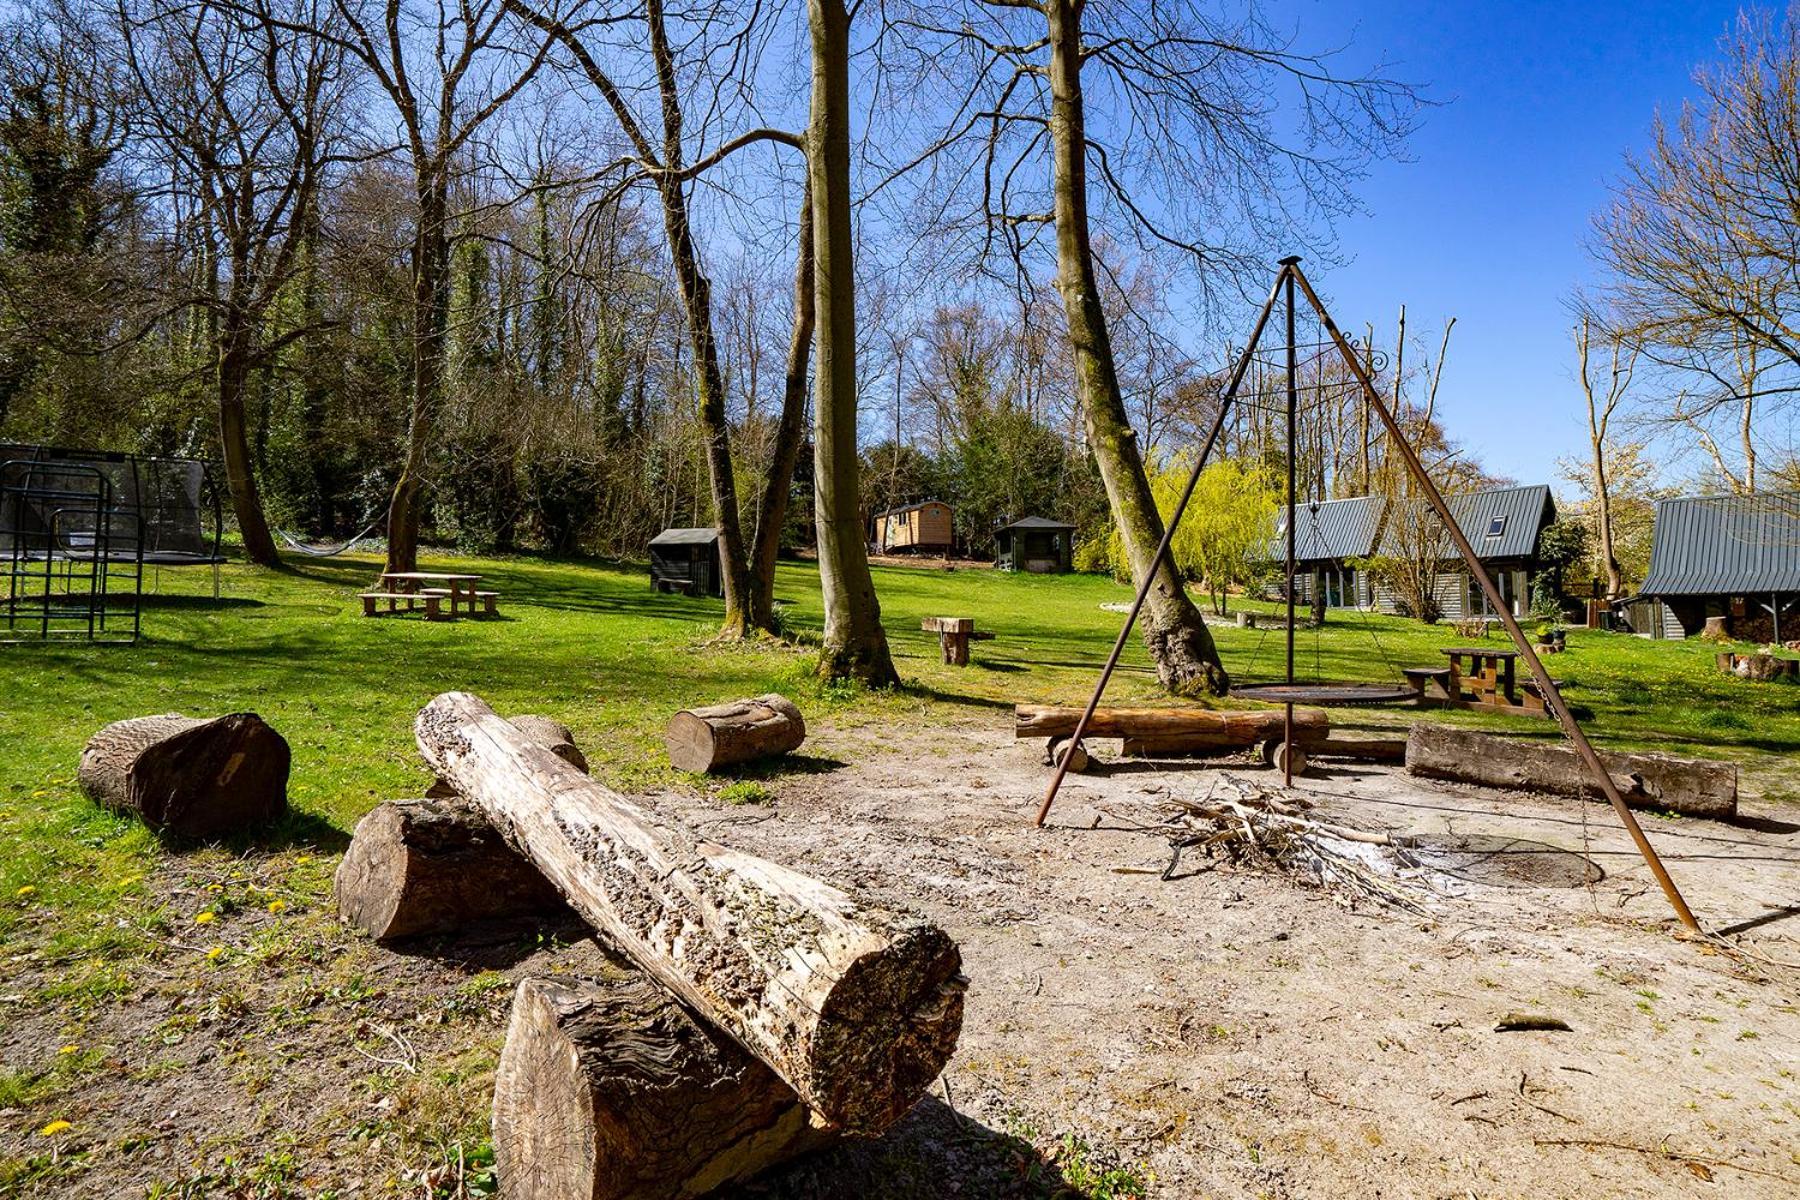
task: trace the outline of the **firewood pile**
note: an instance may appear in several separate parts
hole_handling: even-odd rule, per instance
[[[1202,798],[1161,797],[1164,810],[1148,823],[1109,810],[1108,816],[1142,832],[1166,839],[1170,849],[1169,863],[1156,873],[1165,880],[1175,878],[1183,856],[1191,852],[1237,867],[1282,873],[1325,889],[1348,906],[1367,899],[1425,917],[1438,893],[1429,871],[1414,864],[1406,854],[1406,841],[1387,834],[1326,821],[1312,814],[1313,804],[1295,793],[1230,774],[1220,774]]]
[[[965,985],[957,943],[926,920],[876,908],[826,883],[715,842],[637,805],[590,778],[566,727],[537,718],[502,719],[475,695],[448,692],[425,706],[414,725],[419,750],[440,781],[431,798],[384,803],[361,821],[336,878],[340,912],[382,942],[459,931],[474,919],[571,913],[592,928],[610,964],[604,975],[581,977],[565,966],[519,981],[495,1084],[493,1138],[501,1187],[514,1200],[692,1197],[713,1194],[842,1136],[878,1136],[908,1111],[945,1066],[960,1033]]]

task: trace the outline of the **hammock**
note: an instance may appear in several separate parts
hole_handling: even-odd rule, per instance
[[[308,557],[323,558],[333,557],[343,554],[365,539],[380,525],[385,521],[385,513],[371,521],[358,533],[346,541],[335,546],[304,543],[285,530],[275,529],[276,534],[294,551]]]

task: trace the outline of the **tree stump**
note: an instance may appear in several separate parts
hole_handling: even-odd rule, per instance
[[[380,941],[458,932],[476,921],[567,915],[562,898],[537,869],[511,849],[479,814],[457,803],[422,799],[384,802],[361,819],[333,881],[341,917]]]
[[[288,742],[253,713],[236,713],[206,720],[170,714],[129,719],[106,726],[88,741],[81,758],[77,776],[84,792],[98,804],[113,811],[138,815],[151,829],[182,839],[214,839],[272,822],[286,813],[286,787],[292,759]]]
[[[802,744],[806,733],[804,720],[797,706],[781,695],[772,693],[758,697],[678,712],[670,721],[665,734],[665,743],[671,764],[678,770],[702,773],[718,768],[790,752]]]
[[[787,1085],[730,1039],[701,1023],[640,973],[623,970],[600,980],[523,979],[518,986],[495,1082],[492,1138],[499,1181],[509,1200],[663,1200],[703,1196],[831,1140]]]
[[[1271,756],[1270,765],[1278,772],[1286,776],[1301,776],[1306,772],[1308,765],[1307,750],[1300,745],[1283,741],[1276,744]]]
[[[472,695],[447,692],[420,711],[414,733],[427,762],[490,820],[511,846],[534,863],[580,915],[664,986],[774,1070],[829,1126],[847,1133],[876,1135],[908,1111],[949,1059],[961,1029],[964,981],[956,942],[928,922],[869,907],[836,888],[774,863],[709,842],[675,822],[652,816],[531,741]]]

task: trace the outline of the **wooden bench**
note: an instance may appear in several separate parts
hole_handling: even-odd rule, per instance
[[[1420,700],[1427,699],[1427,684],[1436,683],[1444,695],[1448,699],[1451,673],[1449,667],[1411,667],[1402,669],[1402,673],[1407,682],[1414,690]]]
[[[443,596],[436,592],[396,592],[378,591],[358,594],[362,604],[364,617],[374,617],[379,615],[378,602],[385,600],[387,604],[386,613],[391,614],[416,611],[418,607],[422,607],[427,620],[438,620],[443,618],[442,605]],[[397,606],[403,601],[407,603],[404,609]]]
[[[996,635],[992,632],[974,630],[974,618],[954,617],[923,618],[921,625],[921,631],[938,633],[944,664],[966,666],[969,661],[969,642],[976,640],[990,640]]]

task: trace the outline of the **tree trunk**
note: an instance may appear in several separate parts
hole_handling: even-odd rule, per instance
[[[479,814],[452,801],[417,799],[382,803],[360,820],[333,882],[341,917],[379,941],[458,933],[479,921],[569,916],[561,897],[534,867],[511,849]]]
[[[235,713],[208,720],[168,714],[124,720],[104,727],[88,741],[81,758],[77,776],[84,792],[98,804],[113,811],[138,815],[152,829],[184,839],[214,839],[271,823],[284,814],[291,755],[287,742],[254,713]]]
[[[807,1109],[782,1081],[734,1042],[697,1020],[642,975],[621,966],[598,980],[522,979],[517,990],[493,1093],[493,1141],[499,1182],[509,1200],[673,1200],[707,1195],[833,1139],[812,1124]]]
[[[418,224],[413,253],[412,401],[406,440],[406,457],[391,499],[389,512],[387,571],[416,571],[425,495],[424,484],[441,399],[448,274],[448,238],[446,226],[448,203],[447,163],[421,167],[417,179]]]
[[[783,403],[776,433],[774,455],[765,478],[754,531],[751,567],[750,622],[756,629],[779,633],[774,612],[775,577],[796,465],[804,433],[807,381],[815,319],[814,274],[815,263],[811,188],[808,183],[801,207],[795,277],[793,326],[784,375]]]
[[[414,728],[424,759],[487,817],[509,844],[534,863],[580,914],[658,981],[769,1065],[830,1127],[871,1136],[888,1127],[912,1106],[952,1054],[961,1025],[964,987],[957,944],[933,925],[868,907],[837,889],[768,861],[714,844],[676,824],[658,819],[560,761],[467,693],[446,693],[421,710]]]
[[[1075,361],[1077,395],[1085,416],[1087,435],[1125,545],[1134,581],[1141,587],[1164,531],[1138,445],[1125,409],[1095,271],[1088,218],[1081,32],[1082,0],[1044,0],[1050,43],[1051,131],[1058,275]],[[1173,564],[1166,556],[1157,569],[1143,609],[1143,635],[1162,684],[1172,692],[1225,694],[1230,682],[1203,616],[1187,595]]]
[[[726,411],[725,390],[714,331],[709,280],[701,269],[689,219],[684,182],[670,174],[683,167],[682,117],[673,56],[666,37],[661,0],[649,0],[646,10],[649,38],[658,76],[664,132],[663,171],[657,177],[665,228],[685,310],[698,390],[698,417],[705,444],[715,524],[719,531],[725,613],[720,635],[727,638],[741,638],[749,628],[751,585],[746,546],[742,533]]]
[[[242,315],[234,313],[223,331],[218,354],[216,377],[221,449],[231,501],[247,557],[256,564],[269,567],[280,566],[281,559],[265,515],[251,458],[244,398],[250,367],[246,345],[249,331],[232,328]]]
[[[1162,708],[1098,708],[1089,723],[1083,737],[1112,737],[1142,739],[1183,739],[1198,747],[1205,744],[1221,748],[1248,747],[1267,739],[1284,735],[1284,713],[1279,710],[1222,710]],[[1073,736],[1082,708],[1019,704],[1015,706],[1015,738]],[[1329,716],[1323,710],[1295,708],[1294,723],[1298,741],[1323,741],[1330,732]]]
[[[849,17],[843,0],[807,0],[812,44],[812,86],[808,163],[816,241],[815,497],[818,550],[825,620],[819,672],[829,678],[853,677],[874,687],[888,687],[897,683],[870,571],[860,505],[857,410],[855,282],[850,176]]]
[[[676,713],[667,727],[665,742],[671,763],[677,770],[704,773],[716,768],[787,753],[801,746],[806,732],[802,713],[789,699],[774,693]]]
[[[1525,743],[1433,723],[1417,723],[1411,728],[1405,755],[1406,769],[1411,774],[1504,789],[1600,798],[1584,764],[1573,749],[1560,743]],[[1632,807],[1673,811],[1691,816],[1732,819],[1737,813],[1737,766],[1729,763],[1683,759],[1651,754],[1600,752],[1600,758],[1625,802]]]

